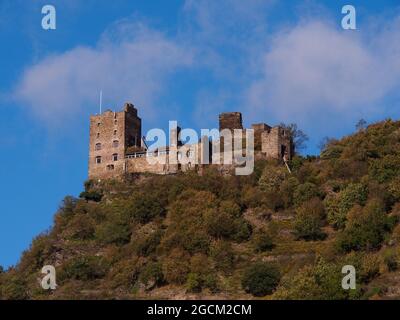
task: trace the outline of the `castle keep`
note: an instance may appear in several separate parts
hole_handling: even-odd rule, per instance
[[[89,179],[103,179],[119,177],[125,175],[140,173],[171,174],[191,169],[198,170],[204,166],[203,161],[205,145],[209,148],[210,143],[183,144],[179,142],[179,126],[175,132],[178,137],[177,143],[171,143],[167,146],[160,147],[149,151],[141,131],[142,125],[136,108],[130,103],[126,103],[122,111],[118,112],[107,110],[101,114],[90,116],[89,168]],[[292,139],[281,126],[271,127],[263,123],[251,125],[254,132],[254,151],[256,159],[274,158],[287,161],[292,155]],[[241,112],[228,112],[219,115],[219,131],[227,129],[231,131],[238,129],[244,132]],[[182,164],[169,155],[175,155],[178,160],[182,154],[186,155],[187,161]],[[151,158],[165,156],[165,162],[149,161]]]

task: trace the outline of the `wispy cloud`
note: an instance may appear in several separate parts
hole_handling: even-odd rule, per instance
[[[248,91],[248,101],[256,110],[274,105],[273,112],[281,118],[287,118],[292,116],[305,118],[312,112],[324,112],[328,110],[340,120],[341,114],[345,113],[349,118],[355,112],[374,108],[379,100],[384,98],[399,81],[400,71],[399,65],[400,51],[392,46],[394,38],[399,37],[398,29],[388,30],[374,35],[374,42],[369,38],[364,38],[359,34],[337,29],[329,23],[321,21],[316,22],[312,21],[299,25],[289,31],[276,35],[270,50],[264,53],[261,60],[259,78],[252,83]],[[385,46],[375,47],[376,40],[385,42]],[[386,43],[387,38],[393,38]]]
[[[112,29],[103,34],[96,47],[77,47],[64,53],[47,57],[25,71],[20,82],[16,88],[14,94],[15,99],[22,105],[29,107],[37,116],[49,123],[56,123],[60,115],[67,116],[75,115],[85,109],[89,112],[93,112],[98,103],[99,90],[103,90],[108,101],[119,102],[130,100],[143,106],[141,112],[150,117],[155,111],[155,104],[161,93],[167,89],[167,78],[178,69],[192,64],[191,52],[166,36],[139,23],[132,24],[125,21],[114,25]]]

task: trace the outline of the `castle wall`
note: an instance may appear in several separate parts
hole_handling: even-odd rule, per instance
[[[266,131],[261,134],[262,145],[261,146],[261,151],[267,158],[271,158],[282,159],[284,154],[286,154],[287,159],[291,159],[292,155],[291,153],[292,149],[291,142],[290,138],[282,127],[278,126],[277,127],[273,127],[270,131]]]

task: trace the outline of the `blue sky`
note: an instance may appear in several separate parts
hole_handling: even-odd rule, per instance
[[[218,113],[224,111],[242,111],[247,127],[254,122],[273,124],[281,122],[296,122],[310,137],[307,153],[318,153],[316,145],[324,136],[339,137],[352,131],[357,120],[363,118],[370,122],[390,117],[399,119],[400,49],[400,7],[397,0],[367,1],[306,1],[286,0],[222,1],[206,0],[192,1],[72,0],[46,1],[0,0],[0,149],[0,195],[0,265],[7,266],[17,263],[22,251],[28,248],[33,237],[51,226],[54,214],[65,194],[78,195],[87,176],[88,138],[88,119],[90,114],[98,112],[98,91],[103,90],[104,106],[116,110],[126,101],[131,101],[136,105],[143,120],[144,132],[153,127],[167,128],[169,120],[178,120],[182,127],[203,128],[216,127]],[[46,31],[41,28],[41,7],[47,4],[55,5],[57,13],[57,30]],[[344,4],[353,4],[357,11],[357,31],[341,29],[341,9]]]

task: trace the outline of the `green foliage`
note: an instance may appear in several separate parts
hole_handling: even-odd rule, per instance
[[[100,202],[103,196],[100,192],[96,191],[84,191],[80,193],[79,197],[84,199],[88,201]]]
[[[255,296],[263,296],[271,294],[277,286],[281,277],[279,269],[275,266],[267,263],[258,262],[249,266],[245,271],[242,280],[242,287],[248,292]]]
[[[11,300],[24,300],[29,298],[28,294],[26,290],[26,282],[22,279],[16,276],[12,276],[5,284],[0,287],[0,297],[2,297],[2,299]]]
[[[147,286],[151,283],[151,288],[152,288],[159,285],[163,283],[164,279],[164,277],[162,271],[162,265],[158,262],[151,262],[146,265],[141,273],[139,278],[141,282]]]
[[[285,179],[287,174],[287,171],[285,171],[285,168],[273,166],[266,166],[259,181],[259,185],[262,191],[278,191],[282,183]]]
[[[256,252],[263,252],[272,250],[274,247],[274,245],[272,237],[265,231],[261,230],[254,235],[253,244]]]
[[[85,281],[103,278],[108,270],[108,264],[103,258],[95,256],[84,256],[75,258],[69,261],[63,266],[59,276],[59,278],[62,282],[68,279],[73,279]]]
[[[312,240],[319,240],[324,239],[326,235],[322,232],[321,227],[323,224],[323,218],[325,214],[324,206],[320,199],[314,197],[313,199],[305,203],[297,209],[297,213],[294,226],[294,233],[297,239]]]
[[[273,296],[274,299],[315,300],[342,300],[361,296],[361,292],[359,289],[354,292],[350,292],[342,289],[341,284],[343,275],[341,272],[341,264],[330,263],[319,257],[316,260],[314,265],[304,267],[294,274],[290,274],[283,279],[281,284]]]
[[[347,299],[388,297],[381,280],[388,281],[387,286],[393,286],[391,272],[398,269],[400,237],[400,123],[389,120],[364,128],[355,134],[336,141],[330,141],[324,146],[321,156],[294,157],[290,162],[291,175],[279,161],[256,160],[254,173],[249,176],[223,176],[214,167],[205,168],[200,175],[193,171],[176,175],[158,176],[147,174],[123,181],[115,180],[87,181],[81,200],[66,196],[55,217],[53,228],[33,240],[30,249],[26,250],[17,266],[6,271],[0,270],[0,299],[87,298],[128,298],[159,297],[168,290],[151,291],[158,286],[169,285],[195,293],[204,291],[207,296],[221,290],[225,297],[243,298],[238,290],[241,282],[246,290],[257,297],[273,293],[272,299]],[[43,292],[37,282],[42,266],[56,262],[61,264],[57,269],[60,288],[52,293]],[[344,291],[341,287],[341,267],[347,264],[355,266],[357,273],[357,290]],[[263,263],[254,263],[258,256],[285,256],[279,261],[283,276],[282,281],[276,267]],[[297,240],[324,240],[323,228],[326,222],[335,228],[324,228],[330,237],[326,240],[313,243],[300,242]],[[315,253],[325,257],[311,261]]]
[[[380,183],[387,182],[400,175],[400,155],[387,155],[382,159],[375,159],[371,160],[370,164],[369,173],[371,177]]]
[[[385,213],[381,202],[377,200],[372,200],[367,203],[366,208],[357,207],[353,208],[349,215],[349,220],[346,224],[345,228],[338,237],[337,242],[337,246],[340,251],[347,252],[354,250],[370,250],[378,248],[383,240],[385,234],[388,230],[388,218]]]
[[[143,192],[134,197],[132,204],[131,214],[134,220],[143,223],[147,223],[154,219],[155,217],[159,217],[165,215],[165,208],[163,204],[156,194],[152,193],[147,193]]]
[[[384,262],[390,272],[395,271],[398,269],[398,256],[397,252],[392,249],[391,249],[384,251]]]
[[[360,183],[351,183],[342,191],[338,195],[328,196],[325,200],[325,204],[327,212],[328,222],[336,228],[342,228],[345,226],[347,214],[352,207],[357,204],[360,205],[364,205],[367,199],[368,195],[368,190],[366,186]]]
[[[163,261],[162,269],[165,279],[168,283],[177,284],[181,284],[185,283],[188,274],[190,270],[190,255],[186,252],[182,250],[178,249],[173,249],[171,253]]]
[[[235,256],[230,242],[221,240],[214,243],[211,247],[210,251],[210,255],[212,258],[214,262],[217,269],[222,271],[226,273],[231,273],[234,265]]]
[[[124,224],[119,221],[106,221],[106,222],[98,226],[95,233],[95,236],[98,241],[104,244],[113,244],[122,245],[130,242],[131,235],[131,231],[129,225]]]
[[[85,214],[78,214],[80,215],[75,215],[68,224],[66,232],[66,236],[71,239],[79,240],[84,240],[92,238],[94,234],[95,230],[95,224],[94,220],[87,215]]]
[[[144,238],[138,239],[138,240],[135,244],[137,254],[145,257],[150,255],[156,252],[156,249],[160,243],[163,235],[165,233],[161,230],[158,230],[148,236]]]
[[[306,183],[298,185],[294,192],[294,203],[297,207],[306,201],[319,196],[319,192],[317,187],[314,183],[307,182]]]

